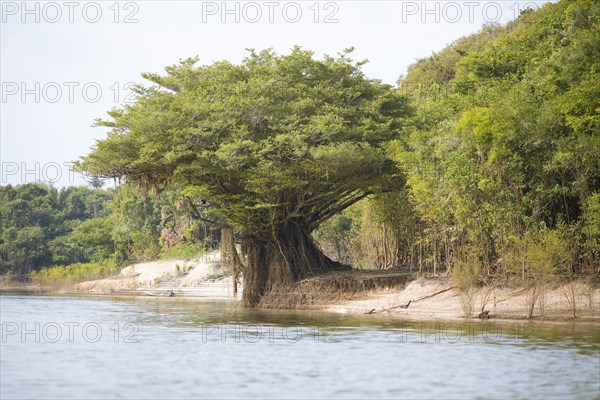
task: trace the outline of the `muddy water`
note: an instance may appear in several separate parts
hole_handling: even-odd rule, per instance
[[[2,294],[0,298],[0,321],[2,325],[0,360],[0,398],[146,398],[338,398],[572,398],[591,399],[600,397],[600,338],[597,324],[573,324],[418,321],[402,321],[381,317],[241,309],[233,303],[204,302],[177,298],[108,298],[11,295]]]

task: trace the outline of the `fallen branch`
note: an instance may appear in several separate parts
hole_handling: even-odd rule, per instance
[[[414,300],[409,300],[407,304],[390,307],[379,310],[373,309],[369,311],[364,313],[365,314],[370,314],[368,315],[384,313],[385,312],[389,312],[396,309],[407,309],[411,303],[412,302],[417,302],[434,297],[435,296],[453,289],[457,287],[453,286],[452,286],[450,287],[432,294],[413,301]]]
[[[382,309],[378,311],[375,310],[377,309],[372,309],[371,311],[364,313],[367,314],[378,314],[386,312],[390,313],[389,312],[396,309],[404,309],[408,308],[412,301],[413,300],[409,300],[407,304],[395,306],[386,309]]]
[[[521,295],[525,293],[530,289],[526,288],[519,291],[517,291],[505,298],[506,299],[498,300],[494,301],[495,305],[496,304],[506,301],[510,299]]]
[[[431,298],[435,296],[453,289],[457,287],[454,286],[452,286],[448,288],[437,292],[427,296],[421,298],[414,301],[414,302],[418,302],[426,299]]]

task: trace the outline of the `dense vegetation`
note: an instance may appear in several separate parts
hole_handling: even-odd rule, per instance
[[[96,188],[70,187],[59,189],[42,184],[30,184],[0,187],[0,274],[7,274],[16,278],[23,278],[32,271],[34,278],[46,277],[45,281],[76,281],[113,272],[115,268],[130,262],[149,260],[159,257],[179,256],[186,257],[198,254],[207,246],[214,246],[219,237],[219,232],[214,232],[205,224],[192,218],[191,213],[176,200],[177,194],[167,190],[159,196],[150,196],[129,185],[121,185],[118,190],[100,188],[97,181]]]
[[[295,48],[289,55],[279,56],[270,51],[253,52],[239,65],[221,62],[208,66],[197,66],[195,58],[168,68],[165,76],[145,74],[155,86],[138,89],[138,101],[133,105],[110,112],[111,120],[98,123],[113,128],[107,139],[98,142],[93,152],[82,160],[80,167],[94,175],[109,178],[122,178],[160,192],[168,187],[178,187],[182,197],[191,205],[205,203],[207,209],[243,231],[242,245],[248,264],[244,277],[244,303],[256,306],[266,294],[284,290],[291,284],[316,273],[342,267],[323,254],[311,237],[313,230],[332,216],[371,194],[401,186],[400,171],[384,149],[384,145],[399,135],[406,109],[406,101],[393,87],[365,77],[360,68],[362,63],[354,63],[345,53],[321,61],[313,59],[311,52]]]
[[[405,189],[368,200],[332,220],[319,234],[339,249],[339,243],[345,243],[346,259],[361,260],[369,266],[409,265],[419,270],[470,269],[489,275],[519,276],[525,279],[539,279],[540,269],[548,275],[563,277],[584,272],[598,275],[600,241],[600,4],[593,1],[563,1],[547,5],[537,12],[526,12],[517,20],[504,27],[486,26],[477,34],[457,40],[441,52],[415,63],[399,83],[399,90],[408,95],[415,109],[408,135],[399,137],[389,145],[389,150],[405,173],[407,184]]]
[[[38,269],[53,265],[92,261],[107,257],[113,253],[112,228],[109,204],[112,197],[111,191],[81,187],[69,187],[58,190],[49,186],[34,184],[28,184],[13,187],[9,185],[0,188],[0,273],[10,272],[16,275],[23,275],[34,269]]]
[[[153,86],[137,87],[138,103],[110,112],[111,120],[97,122],[113,129],[78,165],[98,177],[126,179],[116,192],[78,188],[56,189],[33,185],[0,188],[2,272],[112,258],[118,262],[155,258],[170,248],[190,246],[216,238],[209,228],[233,224],[246,252],[245,303],[256,306],[267,293],[283,289],[302,278],[350,264],[362,268],[406,267],[419,272],[450,272],[465,290],[475,283],[507,278],[529,287],[552,280],[573,280],[583,276],[598,279],[600,268],[600,3],[590,0],[562,1],[525,13],[506,26],[488,25],[476,34],[459,39],[440,52],[414,63],[395,89],[365,77],[348,52],[319,61],[310,52],[297,49],[281,57],[270,51],[252,52],[239,66],[224,62],[198,67],[195,58],[167,68],[167,75],[144,74]],[[33,248],[32,243],[43,243],[43,252]]]

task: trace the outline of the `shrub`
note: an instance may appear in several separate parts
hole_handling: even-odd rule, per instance
[[[29,275],[31,282],[40,286],[61,287],[69,286],[80,282],[97,279],[117,274],[119,270],[114,261],[104,261],[85,263],[80,263],[64,266],[57,266],[45,268],[38,271],[32,271]]]
[[[207,248],[206,244],[202,242],[198,243],[181,242],[165,250],[163,250],[160,256],[161,259],[176,259],[174,258],[187,259],[198,258],[205,252]]]
[[[472,314],[478,289],[478,283],[480,279],[480,274],[483,269],[480,257],[476,252],[467,250],[459,259],[452,271],[452,277],[453,281],[458,288],[460,293],[461,305],[466,318],[470,318]]]
[[[572,265],[575,250],[568,235],[560,226],[554,229],[548,229],[542,226],[538,229],[531,229],[521,236],[512,238],[505,254],[512,279],[526,289],[526,297],[527,317],[531,319],[536,304],[539,300],[541,305],[543,304],[546,287],[550,282],[555,274],[559,273],[567,266]],[[541,306],[540,311],[543,315],[544,310]]]

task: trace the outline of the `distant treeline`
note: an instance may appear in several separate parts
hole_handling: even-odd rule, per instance
[[[219,232],[213,232],[204,223],[193,220],[188,212],[179,210],[178,205],[170,202],[174,197],[169,198],[170,192],[155,196],[144,194],[137,188],[123,185],[118,190],[80,187],[69,187],[58,189],[48,185],[31,183],[17,186],[0,186],[0,274],[10,273],[15,276],[24,276],[30,272],[53,266],[95,262],[102,264],[121,265],[130,262],[157,258],[161,255],[191,255],[199,252],[204,246],[213,244],[218,238]]]
[[[67,264],[84,261],[105,256],[112,251],[112,242],[108,222],[110,218],[109,203],[114,195],[111,190],[91,189],[80,187],[68,187],[59,190],[50,186],[38,184],[24,184],[26,185],[0,187],[0,273],[11,272],[18,275],[24,274],[35,268],[40,268],[58,264]]]

